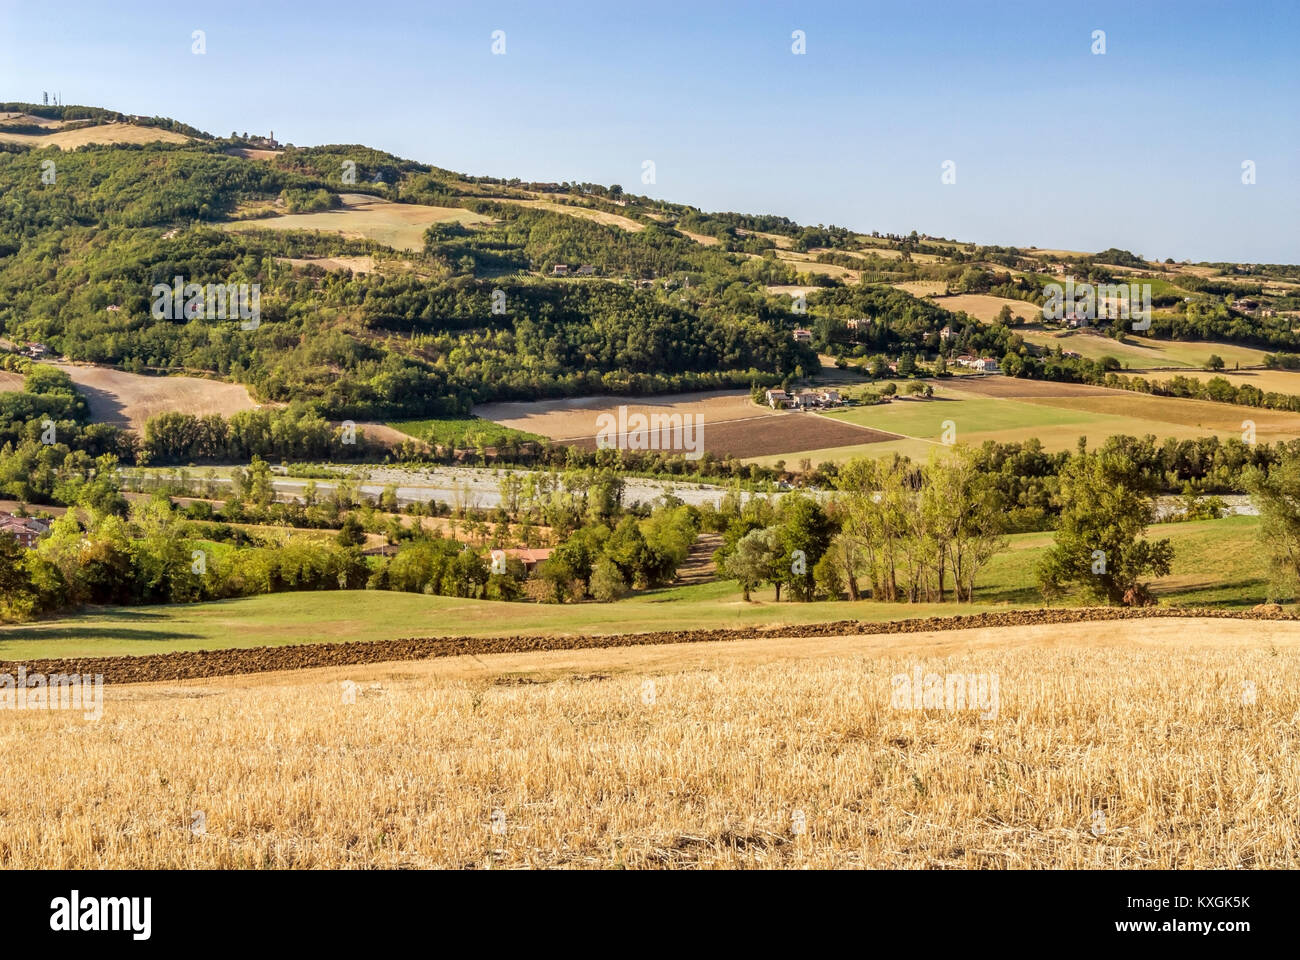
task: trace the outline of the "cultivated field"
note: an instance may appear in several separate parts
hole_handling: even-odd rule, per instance
[[[315,267],[332,272],[350,271],[357,274],[365,274],[375,271],[375,259],[371,256],[339,256],[333,257],[298,258],[276,257],[277,262],[287,263],[297,267]]]
[[[948,286],[944,281],[926,280],[890,284],[893,288],[901,290],[915,297],[921,298],[928,297],[943,293]]]
[[[82,126],[67,130],[55,128],[48,134],[22,134],[0,131],[0,142],[20,144],[38,149],[53,146],[68,150],[91,144],[139,144],[159,142],[174,143],[186,143],[191,139],[181,134],[159,128],[118,123],[92,126]],[[28,117],[22,122],[32,122]]]
[[[897,452],[923,460],[942,443],[946,420],[953,422],[956,442],[977,445],[985,441],[1022,442],[1036,437],[1048,451],[1072,450],[1082,435],[1095,447],[1111,435],[1189,438],[1214,434],[1223,439],[1241,436],[1245,419],[1255,421],[1257,440],[1270,441],[1300,437],[1300,414],[1203,401],[1160,397],[1083,385],[993,376],[934,381],[936,392],[933,400],[897,399],[889,404],[851,408],[822,415],[904,438],[801,452],[813,462],[842,461],[861,455],[887,456]],[[776,456],[755,457],[753,461],[771,465]]]
[[[1288,395],[1300,395],[1300,371],[1269,369],[1235,372],[1230,369],[1220,372],[1215,372],[1202,370],[1170,371],[1167,376],[1152,376],[1147,379],[1155,381],[1168,379],[1174,375],[1181,375],[1188,378],[1204,382],[1217,377],[1222,377],[1238,387],[1249,384],[1266,393],[1271,392]]]
[[[489,219],[465,209],[389,202],[364,194],[339,194],[343,206],[334,210],[231,222],[223,225],[223,229],[239,231],[265,229],[333,232],[349,238],[372,240],[398,250],[423,250],[425,230],[434,223],[452,221],[470,224],[485,222]]]
[[[702,450],[719,456],[750,457],[787,454],[834,445],[870,443],[890,439],[888,435],[853,424],[839,423],[812,414],[777,411],[753,403],[747,393],[707,392],[672,395],[649,399],[642,397],[585,397],[543,401],[498,403],[475,408],[476,415],[509,427],[544,436],[586,450],[596,450],[600,415],[607,414],[617,419],[620,406],[627,406],[627,415],[702,417]]]
[[[109,688],[98,721],[72,711],[18,711],[0,727],[0,748],[26,762],[0,789],[0,865],[7,868],[280,867],[656,867],[1293,868],[1300,865],[1300,833],[1291,785],[1300,777],[1291,721],[1300,709],[1300,623],[1255,621],[1133,620],[881,636],[792,638],[467,657]],[[983,682],[981,701],[920,708],[899,697],[899,680],[919,672]]]
[[[92,418],[96,421],[141,430],[148,419],[158,413],[175,412],[201,415],[216,414],[228,416],[236,412],[258,407],[243,385],[186,376],[146,376],[104,367],[60,362],[59,367],[67,372],[89,403]]]
[[[1198,341],[1175,341],[1150,339],[1129,333],[1123,343],[1091,330],[1075,331],[1048,331],[1037,325],[1016,328],[1015,332],[1029,343],[1050,348],[1058,346],[1064,351],[1074,351],[1086,358],[1095,360],[1105,356],[1115,357],[1126,368],[1135,370],[1173,368],[1175,372],[1204,368],[1211,355],[1219,355],[1230,369],[1235,365],[1247,367],[1262,366],[1267,351],[1225,343]]]
[[[23,387],[24,379],[21,375],[2,370],[0,370],[0,392],[20,391]]]
[[[645,229],[645,225],[633,219],[582,206],[563,204],[547,200],[517,200],[511,199],[502,202],[564,214],[590,220],[602,224],[619,227],[630,232],[639,232]]]
[[[988,323],[993,321],[1003,306],[1009,307],[1013,317],[1019,316],[1031,322],[1042,317],[1042,308],[1036,304],[1028,301],[974,294],[959,294],[945,297],[933,297],[932,302],[941,307],[952,312],[964,311],[969,315],[983,322]]]

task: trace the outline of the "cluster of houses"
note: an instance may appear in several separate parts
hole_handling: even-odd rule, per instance
[[[1252,315],[1256,313],[1263,317],[1273,317],[1277,315],[1277,311],[1273,308],[1263,306],[1260,301],[1250,298],[1237,298],[1232,305],[1233,309],[1243,314]]]
[[[49,525],[43,521],[34,518],[17,516],[11,513],[0,512],[0,534],[11,534],[25,549],[33,549],[41,538],[49,532]]]
[[[807,410],[842,406],[844,401],[839,392],[833,389],[806,390],[795,393],[780,389],[768,389],[764,395],[771,409]]]
[[[590,264],[583,264],[571,270],[568,264],[554,264],[552,271],[552,276],[592,276],[596,275],[596,268]]]
[[[970,355],[961,355],[952,359],[953,364],[986,373],[997,373],[999,368],[996,359],[989,357],[978,358]]]
[[[44,358],[50,354],[50,349],[43,343],[29,342],[18,352],[23,356],[27,357],[34,360],[39,360]]]

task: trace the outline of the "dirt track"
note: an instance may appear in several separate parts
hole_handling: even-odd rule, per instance
[[[599,648],[656,644],[711,642],[771,637],[784,638],[920,633],[937,631],[1169,617],[1276,620],[1298,620],[1296,616],[1192,608],[1065,608],[1000,612],[965,616],[917,618],[883,622],[839,621],[768,628],[711,629],[612,635],[416,638],[387,641],[309,644],[115,657],[0,661],[0,673],[15,674],[21,664],[30,673],[65,673],[102,674],[106,683],[138,683],[182,680],[251,673],[484,654]]]

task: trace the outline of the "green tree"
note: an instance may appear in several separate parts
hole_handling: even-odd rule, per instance
[[[1266,472],[1257,468],[1250,469],[1246,475],[1247,487],[1260,514],[1260,539],[1268,550],[1272,579],[1270,586],[1271,598],[1295,595],[1296,584],[1300,581],[1300,457],[1288,455]]]
[[[1038,570],[1039,585],[1046,597],[1058,596],[1069,584],[1077,585],[1086,596],[1100,601],[1130,605],[1146,603],[1149,595],[1141,579],[1148,576],[1164,576],[1170,571],[1174,550],[1169,540],[1150,541],[1145,538],[1146,529],[1155,518],[1154,502],[1148,493],[1148,483],[1128,454],[1105,450],[1073,456],[1061,474],[1058,498],[1060,513],[1054,544],[1043,557]]]
[[[593,567],[590,585],[590,592],[597,601],[604,602],[612,602],[621,598],[627,592],[627,583],[618,567],[609,558],[600,558]]]
[[[359,520],[353,515],[349,514],[345,519],[335,538],[338,545],[346,547],[359,547],[366,542],[365,530]]]
[[[780,563],[782,553],[780,543],[775,530],[771,528],[763,528],[750,531],[737,542],[734,549],[725,559],[721,573],[725,578],[737,581],[741,587],[744,600],[748,603],[752,591],[764,583],[771,581],[778,582],[784,576]]]

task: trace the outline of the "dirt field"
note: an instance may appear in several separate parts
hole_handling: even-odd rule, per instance
[[[118,123],[94,126],[80,127],[68,130],[57,129],[50,133],[42,135],[17,134],[0,132],[0,142],[6,142],[27,145],[37,149],[54,145],[65,151],[90,144],[107,144],[118,143],[139,144],[156,142],[177,143],[189,143],[189,137],[165,129]]]
[[[894,435],[825,419],[808,413],[776,411],[753,404],[747,393],[705,392],[651,398],[637,397],[587,397],[545,401],[500,403],[476,408],[475,414],[503,425],[539,434],[587,450],[597,450],[598,419],[603,413],[618,417],[619,406],[626,406],[628,414],[702,416],[703,450],[717,456],[749,457],[798,452],[830,446],[869,443],[892,439]]]
[[[800,452],[841,445],[877,443],[897,439],[897,435],[824,418],[812,413],[791,413],[782,416],[717,422],[707,421],[703,425],[702,450],[717,457],[733,456],[739,458],[779,455],[795,456]],[[597,437],[570,438],[567,443],[579,449],[593,451],[597,449]]]
[[[94,421],[141,430],[148,419],[158,413],[169,412],[228,415],[257,407],[243,385],[192,377],[176,376],[160,377],[139,375],[109,368],[77,364],[55,364],[67,372],[88,400]]]
[[[17,710],[0,729],[0,749],[25,759],[22,775],[0,783],[0,865],[7,868],[282,867],[846,868],[1294,868],[1300,864],[1300,839],[1289,785],[1300,779],[1288,718],[1300,712],[1300,626],[1293,622],[1138,619],[890,635],[802,636],[552,652],[527,651],[106,689],[99,720],[75,710]],[[905,687],[917,673],[976,679],[979,702],[956,702],[952,685],[929,707],[912,702]]]
[[[247,159],[270,160],[280,155],[284,151],[267,149],[249,148],[231,148],[224,152],[232,155],[242,157]]]
[[[338,233],[345,237],[372,240],[398,250],[422,250],[424,242],[424,231],[434,223],[454,220],[468,224],[487,222],[487,218],[462,208],[442,207],[393,203],[362,194],[339,194],[343,205],[339,209],[312,213],[285,215],[223,224],[223,229],[240,231],[262,229],[291,230],[309,230]]]
[[[947,288],[947,284],[943,281],[936,281],[928,280],[890,284],[891,286],[919,298],[929,297],[938,294],[942,294]]]
[[[375,268],[375,259],[370,256],[341,256],[337,257],[295,258],[275,257],[278,262],[287,263],[299,267],[314,266],[327,271],[338,272],[348,270],[358,274],[363,274],[373,272]]]
[[[0,392],[20,391],[23,387],[24,379],[22,376],[8,371],[0,370]]]
[[[1085,384],[1032,380],[999,375],[981,377],[971,376],[949,380],[930,379],[930,383],[962,392],[994,397],[1013,399],[1049,397],[1085,397],[1101,395],[1123,397],[1138,396],[1127,391],[1114,390]]]
[[[786,414],[753,404],[747,392],[723,391],[707,391],[649,397],[591,396],[537,401],[496,403],[475,407],[474,415],[517,429],[556,439],[566,439],[595,435],[597,418],[604,413],[617,414],[619,406],[627,406],[629,413],[703,415],[706,425],[731,420],[750,420],[757,417],[778,417]]]

